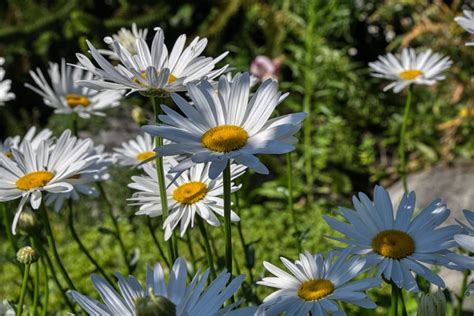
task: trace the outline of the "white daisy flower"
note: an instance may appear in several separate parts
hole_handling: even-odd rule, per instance
[[[284,271],[270,263],[264,262],[265,268],[275,276],[264,278],[256,283],[278,289],[277,291],[267,296],[259,309],[265,309],[265,315],[278,315],[282,313],[287,316],[303,316],[308,314],[321,316],[326,315],[346,315],[337,302],[339,301],[352,304],[371,309],[375,308],[376,304],[370,300],[365,292],[369,289],[380,285],[380,278],[368,278],[353,280],[361,274],[366,261],[356,256],[348,259],[351,249],[347,248],[335,261],[335,253],[330,252],[326,257],[320,254],[313,255],[308,252],[300,255],[300,259],[294,263],[283,257],[279,258],[291,274]]]
[[[215,58],[200,56],[207,44],[207,39],[201,39],[197,36],[185,49],[186,35],[181,35],[176,41],[170,54],[164,42],[164,35],[162,29],[157,26],[155,35],[150,49],[144,39],[140,38],[136,40],[136,52],[130,51],[115,40],[111,44],[121,62],[115,67],[101,55],[90,42],[87,42],[92,56],[100,68],[95,67],[91,60],[82,54],[77,54],[78,59],[82,66],[105,81],[93,79],[80,80],[80,84],[96,89],[128,89],[132,92],[138,91],[154,95],[161,95],[176,91],[185,91],[186,83],[207,79],[211,80],[226,72],[228,65],[215,70],[215,65],[226,56],[226,52]]]
[[[108,180],[110,177],[108,170],[110,166],[116,163],[116,158],[109,154],[104,152],[104,146],[91,147],[88,154],[89,157],[95,157],[97,160],[82,171],[81,173],[67,179],[64,181],[72,185],[73,189],[69,192],[61,193],[47,194],[45,198],[46,205],[54,205],[54,210],[59,213],[65,201],[71,199],[74,201],[78,201],[81,194],[86,196],[97,197],[100,195],[94,185],[95,183]]]
[[[396,94],[411,84],[432,85],[439,81],[446,78],[441,73],[450,67],[452,63],[449,57],[443,57],[441,54],[433,53],[430,49],[417,55],[413,48],[404,48],[400,56],[395,56],[390,53],[384,56],[379,56],[377,61],[368,63],[372,70],[372,76],[392,80],[394,81],[385,87],[384,91],[392,89]]]
[[[463,210],[463,213],[468,223],[468,225],[467,225],[460,221],[458,221],[460,225],[464,228],[467,234],[459,234],[454,236],[454,238],[459,245],[460,246],[468,251],[473,252],[474,252],[474,212],[469,210]]]
[[[26,202],[29,200],[32,208],[37,210],[40,206],[42,201],[42,192],[46,192],[52,194],[69,192],[74,188],[68,181],[68,179],[74,178],[86,170],[91,165],[95,163],[98,157],[90,156],[88,154],[92,145],[91,140],[78,140],[74,137],[71,137],[71,132],[67,129],[54,144],[43,141],[35,151],[29,141],[23,141],[22,145],[19,150],[12,149],[13,160],[4,155],[0,155],[0,202],[15,200],[21,198],[20,202],[15,215],[12,226],[12,230],[15,235],[16,231],[16,226],[21,213]]]
[[[137,55],[138,53],[137,39],[141,39],[146,40],[148,29],[139,29],[135,23],[133,23],[131,29],[131,30],[123,27],[115,34],[104,38],[104,42],[110,46],[111,50],[98,50],[101,54],[108,55],[112,59],[116,60],[120,60],[119,56],[113,51],[113,47],[112,45],[114,41],[117,42],[132,55]]]
[[[376,269],[379,275],[383,274],[386,280],[391,280],[400,288],[404,288],[410,291],[418,291],[418,285],[412,273],[413,272],[439,287],[445,288],[444,281],[435,273],[423,264],[443,265],[449,268],[462,270],[474,264],[472,258],[462,256],[448,250],[457,246],[453,236],[462,231],[461,227],[457,225],[438,227],[446,220],[450,213],[445,204],[442,204],[440,199],[434,201],[412,219],[415,208],[415,193],[405,194],[395,214],[389,195],[381,186],[376,186],[374,192],[374,199],[373,203],[365,194],[360,193],[357,199],[354,195],[353,202],[355,209],[340,208],[339,212],[349,223],[341,222],[324,215],[325,220],[332,228],[345,235],[345,238],[333,238],[354,247],[353,253],[365,255],[368,267]]]
[[[255,155],[260,154],[281,154],[293,151],[297,140],[293,135],[299,130],[306,113],[301,112],[270,119],[271,115],[278,104],[284,100],[288,94],[282,94],[278,90],[277,83],[269,79],[263,83],[249,100],[250,77],[248,73],[236,75],[230,84],[225,76],[221,76],[217,93],[209,83],[204,81],[199,86],[193,83],[187,84],[188,91],[192,104],[177,94],[171,94],[172,99],[185,116],[162,104],[165,115],[160,115],[160,119],[164,124],[156,126],[145,126],[143,130],[155,136],[160,136],[173,142],[155,149],[159,155],[168,156],[182,154],[190,157],[181,161],[174,171],[181,171],[197,163],[211,162],[209,170],[209,177],[213,179],[220,175],[230,160],[248,167],[259,173],[267,174],[268,170]]]
[[[186,263],[181,257],[175,261],[167,283],[164,272],[160,264],[156,264],[154,269],[147,268],[146,282],[144,289],[135,277],[131,276],[127,279],[119,273],[114,274],[118,280],[119,294],[113,287],[100,277],[94,274],[91,277],[94,286],[101,297],[103,303],[75,291],[69,291],[68,294],[90,315],[110,315],[131,316],[138,315],[141,310],[144,316],[145,309],[150,315],[165,316],[186,316],[243,315],[253,315],[255,309],[249,308],[236,308],[239,304],[233,304],[223,307],[224,303],[238,290],[245,278],[243,275],[236,277],[229,283],[231,277],[230,273],[223,272],[205,288],[209,273],[209,269],[200,275],[200,271],[196,273],[188,285],[186,281],[188,277]]]
[[[221,175],[212,181],[208,176],[209,164],[198,164],[176,176],[169,174],[168,171],[176,165],[177,161],[170,157],[166,157],[164,161],[164,168],[167,175],[165,180],[167,184],[167,198],[170,214],[164,221],[165,237],[166,241],[171,237],[173,230],[180,224],[181,237],[184,235],[189,226],[194,227],[195,218],[197,215],[204,219],[207,223],[213,226],[219,226],[220,222],[216,215],[224,216],[223,209],[223,199],[219,196],[223,196],[223,179]],[[134,202],[131,204],[141,206],[135,215],[146,215],[153,217],[162,215],[161,202],[156,168],[151,165],[144,165],[144,170],[147,175],[132,177],[133,182],[128,185],[132,189],[138,190],[129,201]],[[232,180],[242,175],[245,171],[245,167],[241,166],[231,165],[231,178]],[[239,216],[231,211],[231,221],[240,221]],[[231,184],[231,190],[233,193],[241,187]]]
[[[1,66],[0,68],[0,106],[5,104],[4,103],[6,102],[15,99],[15,94],[11,92],[10,93],[11,85],[11,80],[6,79],[4,80],[5,75],[5,71]],[[0,57],[0,66],[4,65],[5,60],[3,57]]]
[[[82,118],[88,119],[92,115],[101,116],[105,116],[103,111],[120,105],[120,101],[125,91],[102,91],[102,92],[77,85],[78,80],[87,80],[91,79],[93,75],[77,67],[67,65],[63,58],[60,65],[56,63],[50,63],[48,72],[50,81],[50,84],[41,70],[37,68],[36,72],[30,70],[30,75],[37,86],[29,84],[24,85],[42,96],[45,104],[55,109],[55,114],[71,114],[76,113]]]
[[[36,127],[31,127],[27,132],[23,138],[19,135],[11,137],[7,137],[3,142],[0,142],[0,154],[5,155],[10,158],[13,158],[12,149],[17,149],[18,151],[20,147],[22,147],[23,142],[26,141],[30,142],[32,148],[35,152],[40,144],[44,141],[49,141],[52,134],[52,131],[48,129],[43,129],[36,135]]]
[[[120,165],[125,166],[142,167],[141,163],[155,156],[154,147],[155,147],[153,138],[148,134],[145,133],[144,135],[139,135],[134,139],[130,140],[127,142],[123,142],[121,148],[114,148],[115,156],[117,158]]]
[[[468,10],[463,10],[463,12],[464,16],[459,16],[454,19],[463,29],[472,34],[474,34],[474,11]],[[474,46],[474,42],[467,42],[466,45],[469,46]]]

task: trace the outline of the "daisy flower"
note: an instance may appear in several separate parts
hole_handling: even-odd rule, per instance
[[[36,84],[36,86],[29,84],[24,85],[38,94],[43,98],[45,104],[55,109],[55,114],[71,114],[76,113],[82,118],[89,119],[91,115],[102,116],[106,116],[102,111],[119,106],[121,98],[123,97],[124,91],[102,91],[102,92],[77,85],[77,81],[91,79],[93,75],[79,68],[69,65],[68,66],[63,58],[60,65],[56,63],[50,63],[48,72],[50,83],[45,77],[40,69],[35,71],[30,71],[30,75]]]
[[[215,65],[226,56],[226,52],[215,58],[200,56],[207,44],[207,39],[201,39],[197,36],[185,49],[186,35],[180,35],[169,54],[168,49],[164,43],[164,35],[162,29],[157,26],[155,35],[150,49],[143,38],[138,38],[135,43],[136,47],[132,52],[115,39],[111,44],[115,53],[119,58],[119,64],[114,66],[102,56],[98,50],[89,42],[87,42],[92,56],[99,66],[99,69],[84,54],[77,54],[78,59],[84,68],[104,80],[90,79],[81,80],[79,84],[96,89],[127,89],[133,92],[137,91],[153,95],[165,95],[170,92],[179,91],[185,91],[185,85],[190,82],[206,79],[212,80],[227,70],[228,65],[215,70]]]
[[[181,237],[184,235],[189,226],[194,227],[195,217],[199,216],[212,226],[219,226],[220,222],[216,215],[224,216],[223,209],[223,199],[219,196],[223,196],[223,179],[221,175],[212,181],[208,176],[209,164],[198,164],[176,176],[167,172],[176,165],[177,161],[170,157],[166,157],[164,164],[165,173],[167,174],[166,180],[167,186],[167,197],[170,214],[165,220],[163,226],[165,230],[165,239],[168,240],[171,236],[174,229],[180,224]],[[139,190],[129,200],[135,205],[141,206],[135,215],[147,215],[151,217],[159,216],[162,214],[160,194],[156,168],[151,165],[144,165],[144,170],[147,175],[132,177],[133,182],[128,185],[132,189]],[[232,180],[240,176],[245,172],[245,168],[241,166],[231,165],[231,178]],[[240,219],[237,214],[231,211],[231,221],[240,221]],[[241,187],[231,184],[231,190],[233,193]]]
[[[65,181],[72,185],[73,189],[71,191],[63,193],[56,193],[52,194],[48,193],[45,198],[46,205],[54,205],[54,209],[57,213],[60,211],[65,201],[71,199],[74,201],[78,201],[81,194],[86,196],[97,197],[99,196],[98,192],[94,185],[95,183],[108,180],[110,176],[107,169],[113,164],[115,164],[116,160],[113,156],[106,153],[104,153],[104,146],[97,146],[95,147],[91,147],[87,155],[87,156],[96,158],[97,160],[82,171],[81,173],[67,179]]]
[[[295,261],[294,263],[283,257],[279,258],[291,274],[284,271],[270,263],[264,261],[264,267],[275,276],[263,278],[258,284],[278,289],[277,291],[267,296],[259,309],[266,309],[265,313],[269,315],[278,315],[283,312],[285,316],[297,315],[304,316],[311,312],[311,315],[346,315],[337,302],[348,303],[371,309],[375,308],[376,304],[370,300],[365,292],[369,289],[380,285],[380,278],[367,278],[352,280],[363,272],[365,260],[357,257],[348,258],[351,249],[349,248],[341,252],[337,260],[335,253],[331,252],[326,256],[319,254],[313,255],[308,252],[300,254],[300,260]]]
[[[123,27],[115,34],[104,38],[104,42],[110,46],[111,50],[98,50],[101,54],[105,55],[109,55],[110,58],[116,60],[120,60],[119,56],[113,51],[113,47],[112,45],[114,41],[117,42],[132,55],[138,55],[137,39],[141,39],[146,40],[148,29],[139,29],[135,23],[133,23],[131,29],[131,30]]]
[[[1,66],[0,68],[0,106],[5,104],[4,103],[6,102],[15,99],[15,94],[11,92],[10,93],[11,85],[11,80],[4,80],[5,75],[5,71]],[[5,60],[3,57],[0,57],[0,66],[4,65]]]
[[[155,156],[154,147],[155,147],[153,138],[148,134],[145,133],[144,135],[139,135],[134,139],[130,140],[127,142],[123,142],[121,148],[114,148],[115,156],[118,160],[119,164],[123,166],[132,166],[141,168],[142,167],[141,163]]]
[[[430,49],[417,55],[413,48],[404,48],[400,56],[395,56],[390,53],[384,56],[379,56],[378,60],[374,62],[370,62],[369,65],[372,70],[372,76],[392,80],[394,81],[385,87],[384,91],[392,89],[396,94],[411,84],[432,85],[439,81],[446,78],[441,73],[450,67],[452,63],[449,57],[444,57],[438,53],[433,53]]]
[[[248,73],[236,75],[231,83],[225,76],[221,76],[217,91],[207,82],[203,81],[199,86],[191,82],[187,87],[191,102],[187,101],[177,94],[170,95],[178,108],[183,112],[184,116],[163,104],[162,109],[165,114],[159,117],[163,124],[156,126],[145,126],[143,130],[155,136],[160,136],[173,142],[154,149],[160,156],[168,156],[181,154],[190,157],[181,161],[174,171],[183,170],[196,163],[210,162],[209,177],[213,179],[220,175],[230,160],[234,161],[238,164],[244,165],[262,174],[267,174],[269,169],[254,155],[259,154],[281,154],[293,151],[297,140],[293,135],[299,130],[306,113],[301,112],[270,119],[272,112],[288,95],[278,91],[277,83],[270,79],[261,84],[253,96],[249,99],[250,78]]]
[[[209,273],[208,269],[202,274],[196,273],[189,284],[187,284],[188,271],[184,259],[178,258],[174,264],[167,283],[164,272],[160,264],[156,264],[153,270],[148,266],[144,288],[134,276],[126,278],[119,273],[114,274],[118,280],[119,294],[113,287],[100,277],[94,274],[91,277],[94,287],[101,297],[103,303],[75,291],[68,291],[69,296],[80,305],[84,311],[91,315],[114,315],[129,316],[138,315],[142,308],[148,310],[150,315],[201,316],[226,315],[253,315],[254,309],[244,308],[237,308],[238,304],[233,304],[223,307],[224,303],[238,290],[245,278],[242,274],[231,281],[231,273],[223,272],[205,288]]]
[[[341,238],[333,238],[354,247],[353,253],[365,255],[368,266],[384,276],[386,280],[391,280],[400,288],[404,288],[410,291],[418,291],[418,285],[412,273],[413,272],[441,288],[445,287],[444,281],[436,274],[423,264],[443,265],[449,268],[463,270],[469,262],[469,258],[456,254],[448,249],[456,247],[454,236],[462,231],[461,227],[457,225],[438,227],[446,220],[450,213],[445,204],[442,204],[440,199],[436,200],[413,217],[415,206],[415,192],[405,194],[395,214],[389,195],[382,187],[376,186],[374,192],[374,199],[373,203],[364,193],[359,193],[358,199],[354,196],[353,201],[355,209],[340,208],[339,212],[349,223],[341,222],[324,215],[325,220],[333,228],[347,237]]]
[[[38,209],[42,202],[42,192],[53,194],[70,192],[74,187],[67,181],[76,177],[86,170],[91,165],[95,163],[98,157],[88,155],[92,142],[89,140],[78,140],[74,137],[71,137],[71,132],[67,129],[54,144],[43,141],[38,147],[36,151],[33,148],[30,141],[24,140],[19,150],[13,148],[12,151],[13,160],[4,155],[0,155],[0,202],[21,199],[13,221],[12,228],[13,233],[16,234],[16,226],[21,213],[26,202],[29,201],[33,209]]]
[[[31,127],[27,132],[23,138],[19,135],[11,137],[7,137],[3,142],[0,142],[0,154],[5,155],[10,158],[13,158],[12,150],[13,148],[18,150],[22,145],[24,141],[30,142],[32,148],[35,152],[40,144],[44,141],[49,141],[52,134],[52,131],[48,129],[43,129],[36,135],[36,127]]]
[[[464,16],[459,16],[454,19],[462,28],[472,34],[474,34],[474,11],[468,10],[464,10],[463,12]],[[474,46],[474,42],[467,42],[466,45],[469,46]]]
[[[463,210],[464,215],[469,225],[467,225],[459,221],[459,222],[468,234],[459,234],[454,236],[455,241],[463,248],[469,252],[474,253],[474,212],[469,210]],[[468,294],[474,291],[474,283],[471,283],[466,290]]]

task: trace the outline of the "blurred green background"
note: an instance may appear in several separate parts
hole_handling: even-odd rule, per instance
[[[102,39],[135,22],[140,28],[149,28],[148,38],[153,36],[153,27],[160,26],[165,30],[167,44],[171,45],[180,34],[185,33],[191,38],[198,35],[210,39],[205,55],[216,56],[226,50],[231,51],[225,61],[238,71],[248,71],[252,60],[259,54],[283,60],[279,78],[281,89],[290,92],[290,96],[279,108],[280,113],[310,109],[311,165],[304,165],[302,147],[303,133],[299,134],[300,146],[293,156],[297,211],[302,223],[300,229],[304,248],[313,252],[326,250],[335,245],[321,237],[328,230],[320,215],[350,202],[350,196],[357,191],[371,192],[375,183],[390,185],[398,180],[398,137],[405,95],[382,91],[386,81],[370,77],[367,63],[388,51],[396,52],[404,47],[430,48],[453,59],[453,65],[444,81],[433,87],[414,87],[413,113],[408,133],[409,171],[414,172],[438,163],[449,163],[457,159],[472,160],[474,149],[472,110],[474,94],[472,76],[474,50],[463,45],[470,36],[453,21],[469,3],[460,1],[398,0],[377,1],[287,0],[158,1],[120,0],[95,1],[91,0],[6,0],[0,2],[0,56],[6,57],[6,78],[13,80],[12,89],[17,98],[0,108],[0,137],[22,134],[32,125],[48,127],[59,133],[67,124],[62,116],[53,117],[51,108],[45,106],[40,97],[24,87],[24,83],[31,82],[28,71],[38,67],[45,71],[49,61],[59,62],[62,57],[71,63],[76,63],[75,52],[86,53],[85,39],[89,39],[97,47],[105,47]],[[297,252],[293,239],[287,228],[290,218],[286,210],[287,180],[284,165],[285,157],[263,157],[270,166],[272,176],[247,175],[240,193],[243,230],[248,244],[245,248],[248,261],[239,259],[242,272],[251,269],[255,277],[263,273],[262,260],[277,262],[279,254],[294,258]],[[127,207],[123,197],[131,195],[126,186],[133,171],[117,170],[113,171],[115,181],[105,185],[115,194],[111,198],[125,230],[133,236],[140,236],[137,275],[143,275],[145,265],[156,260],[155,250],[147,233],[142,231],[144,219],[133,217],[133,208]],[[90,248],[98,248],[97,257],[111,270],[124,271],[116,259],[118,248],[98,227],[110,225],[100,214],[100,202],[81,200],[77,217],[80,224],[90,220],[90,209],[94,210],[96,227],[78,227]],[[64,214],[55,217],[67,266],[72,267],[74,277],[81,279],[79,288],[92,292],[88,277],[92,268],[69,242],[68,232],[60,229]],[[94,131],[105,128],[110,117],[129,116],[133,105],[140,105],[146,111],[150,107],[143,98],[136,96],[124,100],[121,108],[108,112],[109,117],[82,121],[81,128]],[[0,285],[0,297],[8,297],[17,292],[18,272],[13,264],[1,264],[0,269]],[[15,253],[2,242],[2,260],[10,261]],[[133,237],[127,239],[130,249],[137,246]],[[223,249],[218,240],[216,246],[223,256]],[[217,237],[221,232],[217,229],[212,232]],[[11,203],[9,207],[13,210],[17,204]],[[315,184],[308,189],[307,182]]]

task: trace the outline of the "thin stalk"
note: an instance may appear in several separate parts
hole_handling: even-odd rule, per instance
[[[53,256],[56,262],[60,269],[61,273],[65,279],[68,285],[69,289],[74,290],[76,289],[64,266],[62,262],[59,254],[57,250],[56,244],[50,224],[46,208],[43,202],[40,208],[41,217],[43,222],[43,225],[46,231],[47,239],[49,248],[53,250]]]
[[[462,316],[463,304],[465,297],[466,290],[467,288],[468,278],[470,274],[470,270],[465,270],[464,273],[460,294],[457,296],[458,304],[456,311],[456,316]]]
[[[32,312],[33,310],[33,315],[37,315],[37,311],[39,298],[40,276],[40,263],[39,261],[35,263],[34,280],[34,288],[33,303]],[[30,237],[30,241],[33,246],[34,242],[33,237]]]
[[[17,308],[16,316],[20,316],[22,315],[24,300],[26,292],[27,285],[29,274],[31,264],[26,264],[25,266],[25,270],[23,276],[22,282],[20,295],[19,302]]]
[[[240,241],[243,249],[246,262],[245,266],[246,266],[250,280],[251,283],[255,282],[254,281],[253,273],[251,267],[247,265],[247,262],[249,262],[249,257],[247,251],[247,244],[246,244],[243,232],[242,225],[242,220],[241,220],[237,222],[237,228]],[[238,191],[234,193],[235,199],[235,211],[239,211],[240,214],[240,201]]]
[[[392,283],[391,303],[390,316],[398,316],[398,298],[399,290],[396,284],[394,283]]]
[[[49,278],[48,280],[47,266],[43,258],[41,256],[41,265],[43,266],[44,282],[44,300],[42,312],[42,316],[46,316],[48,314],[49,294],[49,283],[48,285]]]
[[[43,246],[39,240],[39,236],[34,236],[34,247],[40,251],[40,258],[42,259],[45,266],[45,291],[45,302],[43,311],[43,315],[47,315],[47,311],[49,296],[48,279],[48,275],[46,270],[46,266],[50,271],[54,281],[63,298],[65,302],[74,313],[74,305],[72,304],[58,279],[54,266],[51,260]]]
[[[405,301],[403,294],[403,289],[399,288],[399,296],[401,304],[402,310],[401,309],[402,315],[403,316],[407,316],[407,311]]]
[[[407,91],[407,97],[405,107],[400,136],[399,154],[400,156],[400,173],[402,180],[404,191],[408,192],[407,178],[406,161],[406,131],[410,112],[412,96],[411,87]]]
[[[223,173],[223,180],[224,202],[224,217],[225,239],[225,261],[226,267],[228,272],[232,275],[232,247],[231,224],[231,178],[230,161],[228,161]]]
[[[186,242],[191,259],[192,260],[193,268],[194,272],[196,269],[196,260],[193,248],[193,244],[190,237],[191,232],[189,231],[186,235]]]
[[[214,265],[214,261],[212,251],[210,245],[208,236],[206,228],[203,219],[198,216],[196,219],[197,219],[198,226],[202,236],[204,243],[207,259],[212,279],[216,279],[216,273]]]
[[[304,87],[303,110],[307,113],[307,117],[304,122],[303,128],[304,144],[305,175],[306,179],[308,205],[311,205],[313,198],[313,188],[314,182],[312,158],[312,153],[313,147],[311,143],[312,126],[313,122],[312,111],[312,97],[314,90],[314,72],[312,71],[313,67],[314,51],[314,38],[315,40],[314,30],[317,18],[316,13],[316,2],[311,0],[308,9],[308,21],[305,33],[305,51],[306,53],[304,59],[305,69],[303,74],[304,80]]]
[[[71,116],[72,123],[71,124],[72,132],[74,136],[78,137],[78,118],[76,113],[72,113]]]
[[[301,253],[301,244],[300,240],[298,236],[298,232],[297,224],[296,215],[294,207],[293,186],[293,172],[292,159],[291,152],[287,154],[287,166],[288,188],[288,209],[292,217],[294,236],[295,237],[298,250],[299,253]]]
[[[18,247],[14,238],[11,231],[11,226],[9,222],[9,218],[7,208],[5,203],[0,203],[0,205],[2,209],[2,215],[3,223],[5,227],[5,231],[7,236],[7,238],[11,244],[11,245],[15,252],[17,252],[19,248]],[[22,272],[23,274],[23,270],[22,268]]]
[[[133,273],[129,263],[129,257],[128,252],[123,241],[119,225],[117,220],[113,213],[113,207],[110,201],[107,196],[106,192],[101,182],[97,182],[97,185],[105,203],[106,203],[108,212],[113,224],[115,232],[115,236],[119,244],[119,246],[121,250],[122,256],[126,266],[129,273],[129,274]]]
[[[94,266],[101,275],[106,279],[108,283],[112,285],[114,283],[110,277],[108,276],[100,265],[93,257],[82,242],[74,227],[74,224],[73,209],[71,200],[68,201],[69,207],[69,215],[68,222],[69,228],[74,239],[78,245],[80,249]]]
[[[154,232],[154,230],[150,217],[147,216],[147,225],[150,233],[154,242],[154,243],[158,250],[161,256],[168,268],[171,268],[170,264],[165,254],[163,249],[160,244]]]
[[[165,177],[163,165],[163,157],[157,157],[156,162],[157,174],[160,193],[160,200],[162,209],[162,213],[163,219],[167,218],[169,214],[168,209],[166,189]],[[178,255],[177,252],[177,246],[175,245],[176,241],[173,234],[168,241],[168,250],[171,263],[175,261]],[[160,112],[154,97],[150,97],[154,112],[156,122],[158,122],[158,117]],[[160,137],[155,137],[155,146],[158,147],[162,146],[164,140]]]

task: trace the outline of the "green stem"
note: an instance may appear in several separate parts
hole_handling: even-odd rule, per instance
[[[232,248],[231,225],[231,178],[230,161],[228,161],[223,173],[223,180],[224,202],[224,217],[225,239],[225,261],[226,267],[228,272],[232,275]]]
[[[468,278],[470,274],[470,270],[465,270],[464,273],[461,289],[461,291],[457,298],[458,298],[458,305],[456,311],[456,316],[462,316],[463,304],[465,297],[466,287],[467,289]]]
[[[68,220],[69,228],[73,237],[73,238],[77,243],[80,249],[94,266],[101,275],[106,279],[109,284],[113,285],[114,283],[110,277],[108,276],[100,265],[92,256],[80,239],[79,235],[78,235],[76,230],[75,230],[73,222],[74,222],[73,212],[72,201],[70,200],[68,201],[69,207],[69,216]]]
[[[189,254],[190,255],[194,272],[196,269],[196,260],[193,248],[193,242],[192,242],[190,237],[191,233],[191,231],[188,231],[187,235],[186,233],[186,241],[185,241],[187,245]]]
[[[254,278],[251,266],[247,265],[250,261],[250,259],[247,250],[247,244],[245,241],[242,227],[241,222],[242,224],[242,218],[241,220],[237,222],[237,226],[239,238],[243,249],[246,262],[245,266],[247,267],[248,275],[250,279],[251,284],[252,283],[254,282]],[[235,210],[240,211],[240,201],[238,191],[234,193],[235,197]]]
[[[305,119],[303,127],[304,145],[305,174],[306,180],[308,205],[312,205],[314,189],[313,191],[314,182],[312,158],[313,158],[312,152],[313,148],[311,142],[312,126],[313,122],[312,113],[312,105],[311,103],[314,90],[314,72],[312,71],[313,67],[314,53],[314,44],[315,34],[314,29],[316,25],[317,16],[316,13],[316,1],[310,1],[308,8],[308,21],[305,33],[305,56],[304,58],[305,70],[303,74],[304,80],[304,86],[303,109],[307,114],[307,118]]]
[[[158,250],[161,256],[168,268],[171,268],[170,264],[165,254],[163,249],[160,244],[154,232],[154,230],[150,217],[147,216],[147,225],[150,233],[154,242],[154,243]]]
[[[27,285],[29,274],[31,264],[26,264],[25,270],[23,276],[22,282],[20,295],[19,302],[17,308],[16,316],[20,316],[22,315],[24,300],[26,292]]]
[[[113,212],[113,207],[110,201],[107,196],[106,192],[101,182],[97,182],[97,185],[105,203],[106,203],[108,212],[113,224],[115,232],[115,236],[119,244],[119,246],[121,250],[122,256],[126,266],[129,273],[130,274],[133,272],[129,263],[129,257],[128,252],[123,241],[119,225],[117,220]]]
[[[299,253],[301,253],[301,243],[298,234],[296,215],[294,207],[293,184],[293,172],[292,159],[291,152],[287,154],[287,166],[288,188],[288,209],[292,217],[294,236],[296,240],[297,248]]]
[[[396,284],[394,283],[392,283],[392,288],[391,303],[390,316],[398,316],[398,298],[399,290]]]
[[[43,258],[41,256],[41,263],[43,267],[44,281],[44,300],[42,312],[42,316],[44,316],[48,315],[49,294],[49,283],[48,285],[49,278],[48,280],[47,266]]]
[[[402,179],[403,187],[406,194],[408,191],[407,179],[406,160],[406,131],[409,118],[411,104],[412,96],[411,87],[407,91],[407,96],[404,113],[401,130],[400,135],[400,144],[399,148],[400,162],[400,174]]]
[[[9,218],[7,208],[5,203],[1,203],[2,213],[2,217],[5,228],[5,233],[6,231],[7,238],[11,244],[15,252],[19,249],[13,236],[11,230],[11,225],[9,222]],[[22,268],[22,272],[23,274],[23,270]]]
[[[212,251],[210,245],[208,236],[206,228],[203,219],[198,216],[196,219],[197,219],[198,226],[204,241],[205,248],[208,264],[210,271],[212,279],[216,279],[216,272],[214,266],[214,261]]]
[[[407,311],[405,301],[403,294],[403,289],[399,288],[399,296],[401,304],[402,310],[401,310],[402,312],[402,316],[407,316]]]
[[[78,137],[78,117],[76,113],[72,113],[71,115],[71,119],[72,123],[71,122],[72,128],[72,132],[74,136]]]
[[[164,220],[169,216],[168,209],[166,189],[165,177],[163,165],[163,158],[157,156],[156,163],[158,182],[160,193],[160,199],[162,210],[162,216]],[[177,251],[176,244],[175,246],[176,241],[173,234],[168,241],[168,249],[170,261],[174,263],[178,256]],[[156,123],[158,122],[158,118],[160,111],[158,106],[155,101],[155,97],[150,97],[154,112]],[[158,147],[162,146],[164,140],[160,137],[155,137],[155,146]]]
[[[65,279],[68,285],[69,289],[74,290],[76,289],[63,264],[61,260],[60,256],[58,252],[52,230],[50,224],[46,208],[43,202],[40,208],[41,217],[43,222],[44,229],[45,227],[48,242],[49,248],[51,248],[53,252],[53,256],[56,262],[60,269],[61,273]]]
[[[36,262],[35,266],[34,285],[33,305],[32,309],[33,313],[33,315],[37,315],[37,311],[39,298],[40,275],[40,270],[39,272],[40,266],[40,262]],[[33,237],[30,237],[30,241],[33,246],[34,242]]]

